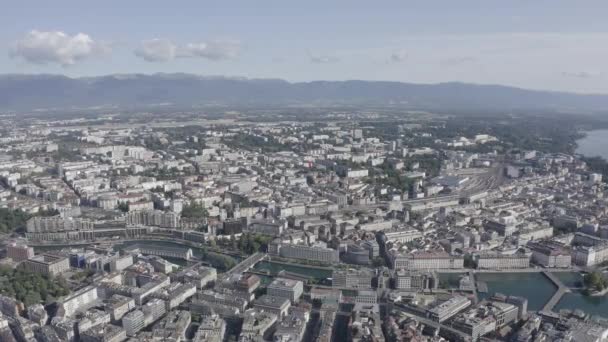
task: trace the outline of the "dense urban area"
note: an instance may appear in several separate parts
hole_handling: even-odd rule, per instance
[[[0,130],[0,341],[78,342],[161,341],[224,342],[274,341],[279,342],[320,341],[604,341],[608,336],[608,312],[587,311],[581,303],[603,299],[608,289],[608,199],[605,192],[608,166],[604,160],[575,154],[576,142],[588,129],[602,126],[582,117],[575,126],[566,116],[463,116],[387,109],[238,109],[231,110],[122,113],[3,115]]]

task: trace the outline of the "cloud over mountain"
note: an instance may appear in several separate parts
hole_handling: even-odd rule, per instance
[[[140,46],[134,51],[135,55],[149,62],[165,62],[179,58],[202,58],[214,61],[218,61],[232,59],[238,57],[241,49],[240,41],[236,40],[213,40],[208,42],[194,43],[190,43],[180,46],[167,39],[157,39],[143,40]]]
[[[140,46],[134,51],[135,55],[149,62],[166,62],[174,59],[176,55],[176,51],[177,47],[171,41],[164,39],[160,39],[156,38],[142,41]]]
[[[29,63],[38,64],[59,64],[63,66],[68,66],[73,65],[82,60],[109,52],[111,47],[107,44],[93,40],[88,34],[80,33],[74,35],[70,35],[60,31],[44,31],[32,30],[26,34],[16,42],[13,48],[10,52],[10,56],[14,58],[21,58]]]

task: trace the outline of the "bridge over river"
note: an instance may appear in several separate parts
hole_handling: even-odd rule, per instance
[[[549,300],[543,307],[543,311],[552,311],[555,306],[560,301],[564,294],[571,292],[570,288],[566,287],[555,275],[547,271],[543,271],[542,274],[548,278],[552,282],[557,286],[557,289],[553,295]]]

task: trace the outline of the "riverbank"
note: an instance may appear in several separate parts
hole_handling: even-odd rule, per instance
[[[608,294],[608,288],[606,288],[600,291],[593,291],[587,294],[584,291],[583,294],[592,297],[602,297]]]
[[[303,263],[300,263],[296,261],[287,261],[283,259],[278,259],[275,257],[270,257],[269,259],[272,263],[281,265],[289,265],[291,266],[296,265],[308,268],[328,271],[332,271],[336,268],[333,267],[316,265],[311,265]]]

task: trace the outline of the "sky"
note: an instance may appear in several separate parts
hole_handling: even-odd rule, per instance
[[[258,78],[279,78],[294,82],[317,80],[382,80],[420,83],[461,82],[510,85],[524,88],[589,93],[608,93],[608,1],[522,0],[448,0],[402,1],[318,0],[292,1],[237,0],[211,1],[202,0],[162,1],[152,0],[56,1],[0,0],[5,3],[0,14],[0,73],[48,73],[79,77],[111,74],[173,72]]]

